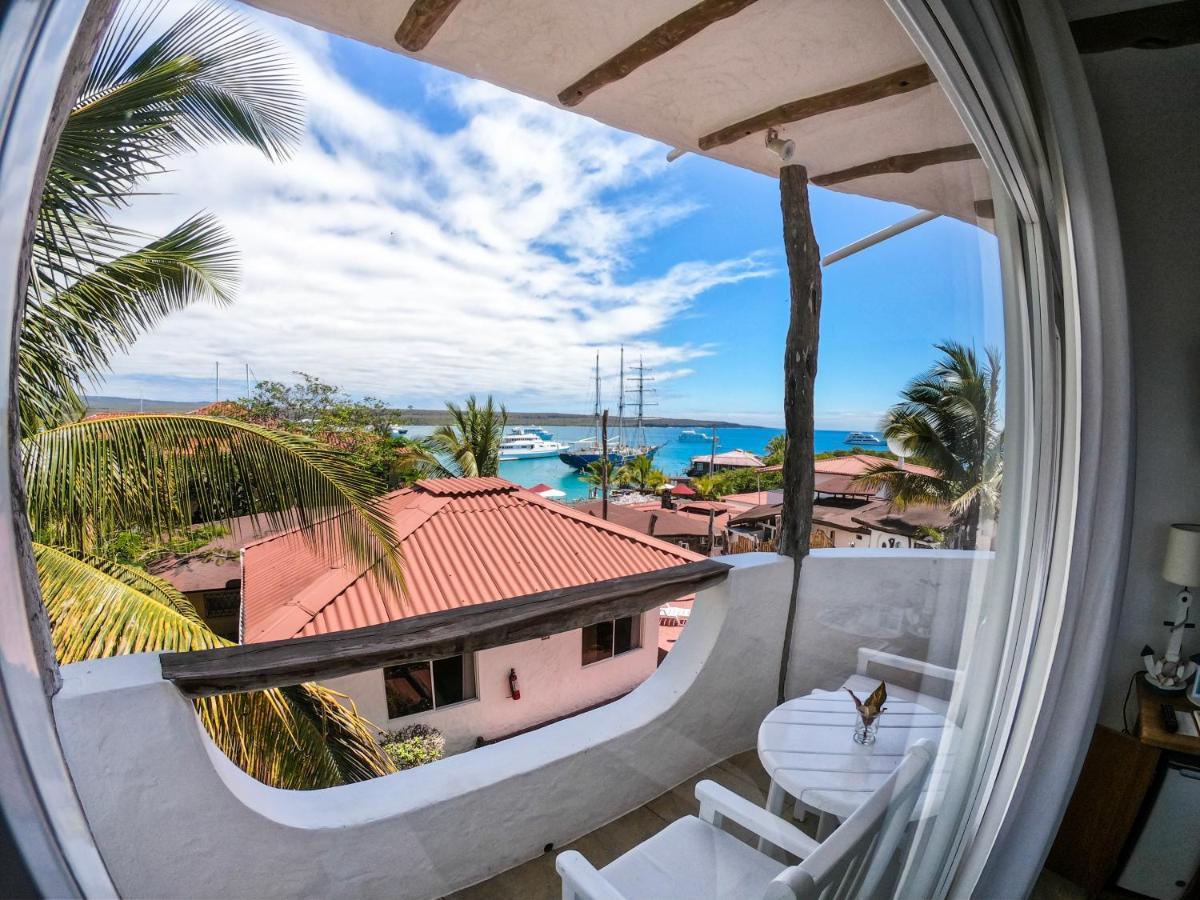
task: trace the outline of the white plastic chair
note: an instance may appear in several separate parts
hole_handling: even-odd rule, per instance
[[[945,713],[959,672],[954,669],[887,652],[861,646],[857,652],[856,674],[849,677],[842,686],[858,692],[863,691],[869,693],[882,680],[886,681],[889,696],[898,699],[912,700],[933,711]],[[897,676],[915,686],[906,688],[895,680]]]
[[[924,739],[913,746],[881,786],[822,843],[818,843],[791,824],[713,782],[704,780],[695,787],[701,815],[682,818],[598,871],[578,851],[567,851],[557,856],[556,867],[563,882],[563,900],[659,900],[663,898],[801,900],[836,900],[873,896],[902,839],[934,758],[934,743]],[[730,819],[802,861],[789,867],[722,830],[724,819]]]
[[[692,609],[686,607],[670,606],[664,606],[659,608],[660,620],[660,625],[667,626],[681,626],[686,625]]]

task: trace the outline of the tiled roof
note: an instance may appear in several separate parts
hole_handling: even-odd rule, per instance
[[[660,506],[643,507],[609,504],[608,520],[641,533],[668,539],[678,537],[706,537],[709,530],[709,515],[697,516],[664,509]],[[602,501],[588,501],[583,503],[575,504],[575,508],[593,517],[600,517],[602,513]],[[719,531],[722,517],[718,516],[714,524],[714,531]]]
[[[858,476],[885,462],[895,464],[895,460],[866,454],[854,454],[846,456],[820,459],[814,462],[814,471],[819,474]],[[905,465],[906,469],[919,474],[932,475],[936,474],[933,469],[915,464],[910,462]]]
[[[712,455],[713,454],[705,454],[693,456],[691,460],[693,465],[700,463],[706,465],[711,461],[714,465],[719,466],[723,465],[733,467],[759,467],[763,465],[761,458],[745,450],[737,449]]]
[[[232,581],[235,587],[242,577],[240,550],[248,544],[278,531],[265,516],[243,516],[224,523],[229,532],[192,552],[182,556],[171,556],[155,562],[148,567],[150,572],[169,581],[181,592],[213,591],[226,589]]]
[[[243,640],[248,643],[340,631],[403,618],[665,568],[701,559],[699,555],[546,499],[499,478],[425,480],[387,496],[382,503],[400,541],[407,589],[402,596],[371,573],[323,560],[294,531],[250,545],[244,552],[243,601]]]
[[[953,525],[953,518],[948,508],[919,504],[913,504],[902,510],[887,502],[879,504],[871,504],[869,510],[865,508],[858,511],[853,520],[872,529],[909,536],[913,536],[928,528],[944,531]]]

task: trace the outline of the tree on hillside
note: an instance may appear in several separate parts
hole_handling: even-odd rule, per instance
[[[237,283],[236,253],[228,236],[211,216],[193,216],[160,238],[139,234],[113,223],[113,214],[139,193],[146,178],[167,168],[169,157],[220,141],[244,142],[276,160],[287,156],[302,132],[301,101],[277,47],[227,8],[199,6],[155,33],[159,4],[126,6],[103,41],[50,162],[35,230],[18,359],[18,386],[25,484],[38,573],[57,657],[64,664],[123,653],[202,649],[225,645],[177,589],[137,567],[104,557],[115,535],[131,531],[166,537],[185,533],[194,522],[224,518],[235,496],[277,527],[301,527],[314,544],[331,555],[349,553],[366,566],[383,560],[386,576],[400,581],[392,529],[372,501],[379,488],[348,456],[304,436],[216,416],[126,415],[79,421],[83,390],[102,376],[114,354],[124,350],[170,312],[201,302],[230,303]],[[325,687],[304,686],[196,701],[201,719],[219,747],[238,765],[261,781],[280,787],[313,789],[394,771],[367,724]]]
[[[337,387],[305,373],[295,372],[300,380],[290,384],[274,381],[259,381],[250,396],[237,402],[225,401],[202,408],[199,412],[224,416],[306,435],[346,453],[390,491],[421,476],[408,464],[406,449],[412,441],[400,436],[391,436],[391,426],[401,422],[402,418],[373,396],[354,399]]]
[[[902,393],[902,401],[890,409],[881,425],[886,437],[900,440],[937,474],[930,475],[883,461],[855,481],[873,489],[885,488],[900,509],[912,504],[931,504],[950,508],[956,523],[951,542],[960,547],[974,547],[981,521],[997,515],[1002,480],[1001,359],[998,349],[988,348],[982,361],[973,349],[949,341],[935,346],[942,357],[926,372],[914,379]]]
[[[498,475],[500,446],[507,424],[507,409],[501,404],[498,409],[490,395],[482,406],[472,394],[463,406],[450,402],[445,403],[453,422],[438,427],[429,438],[417,445],[407,448],[408,459],[427,477],[490,477]]]
[[[632,487],[642,492],[651,492],[667,483],[668,479],[663,472],[655,467],[652,459],[646,455],[641,455],[630,460],[618,468],[613,474],[614,480],[618,485]]]

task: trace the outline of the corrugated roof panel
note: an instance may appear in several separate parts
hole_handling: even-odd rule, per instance
[[[264,542],[247,552],[247,636],[256,641],[333,632],[423,614],[669,567],[703,558],[689,551],[549,501],[499,478],[426,480],[388,497],[384,505],[396,528],[405,559],[406,597],[400,597],[372,574],[342,570],[343,580],[326,577],[314,588],[329,566],[295,558],[296,541]],[[280,607],[295,605],[303,597],[303,608],[318,610],[299,627],[294,614],[278,615]],[[269,578],[297,572],[312,576],[302,583],[289,574],[284,585],[269,583]],[[313,594],[331,584],[334,596],[324,599]]]

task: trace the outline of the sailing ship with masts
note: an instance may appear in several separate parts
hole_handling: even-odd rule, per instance
[[[611,467],[619,467],[640,456],[652,458],[662,445],[651,445],[647,438],[644,425],[644,411],[647,404],[646,395],[649,390],[645,384],[653,379],[646,375],[646,369],[640,357],[633,378],[636,385],[627,392],[636,397],[636,415],[634,424],[627,441],[625,417],[626,398],[624,356],[623,346],[621,350],[618,401],[618,417],[616,431],[608,443],[608,457]],[[604,453],[601,431],[601,393],[599,355],[597,351],[595,367],[594,430],[591,436],[572,443],[569,449],[559,454],[559,458],[570,467],[581,470],[601,459]]]

